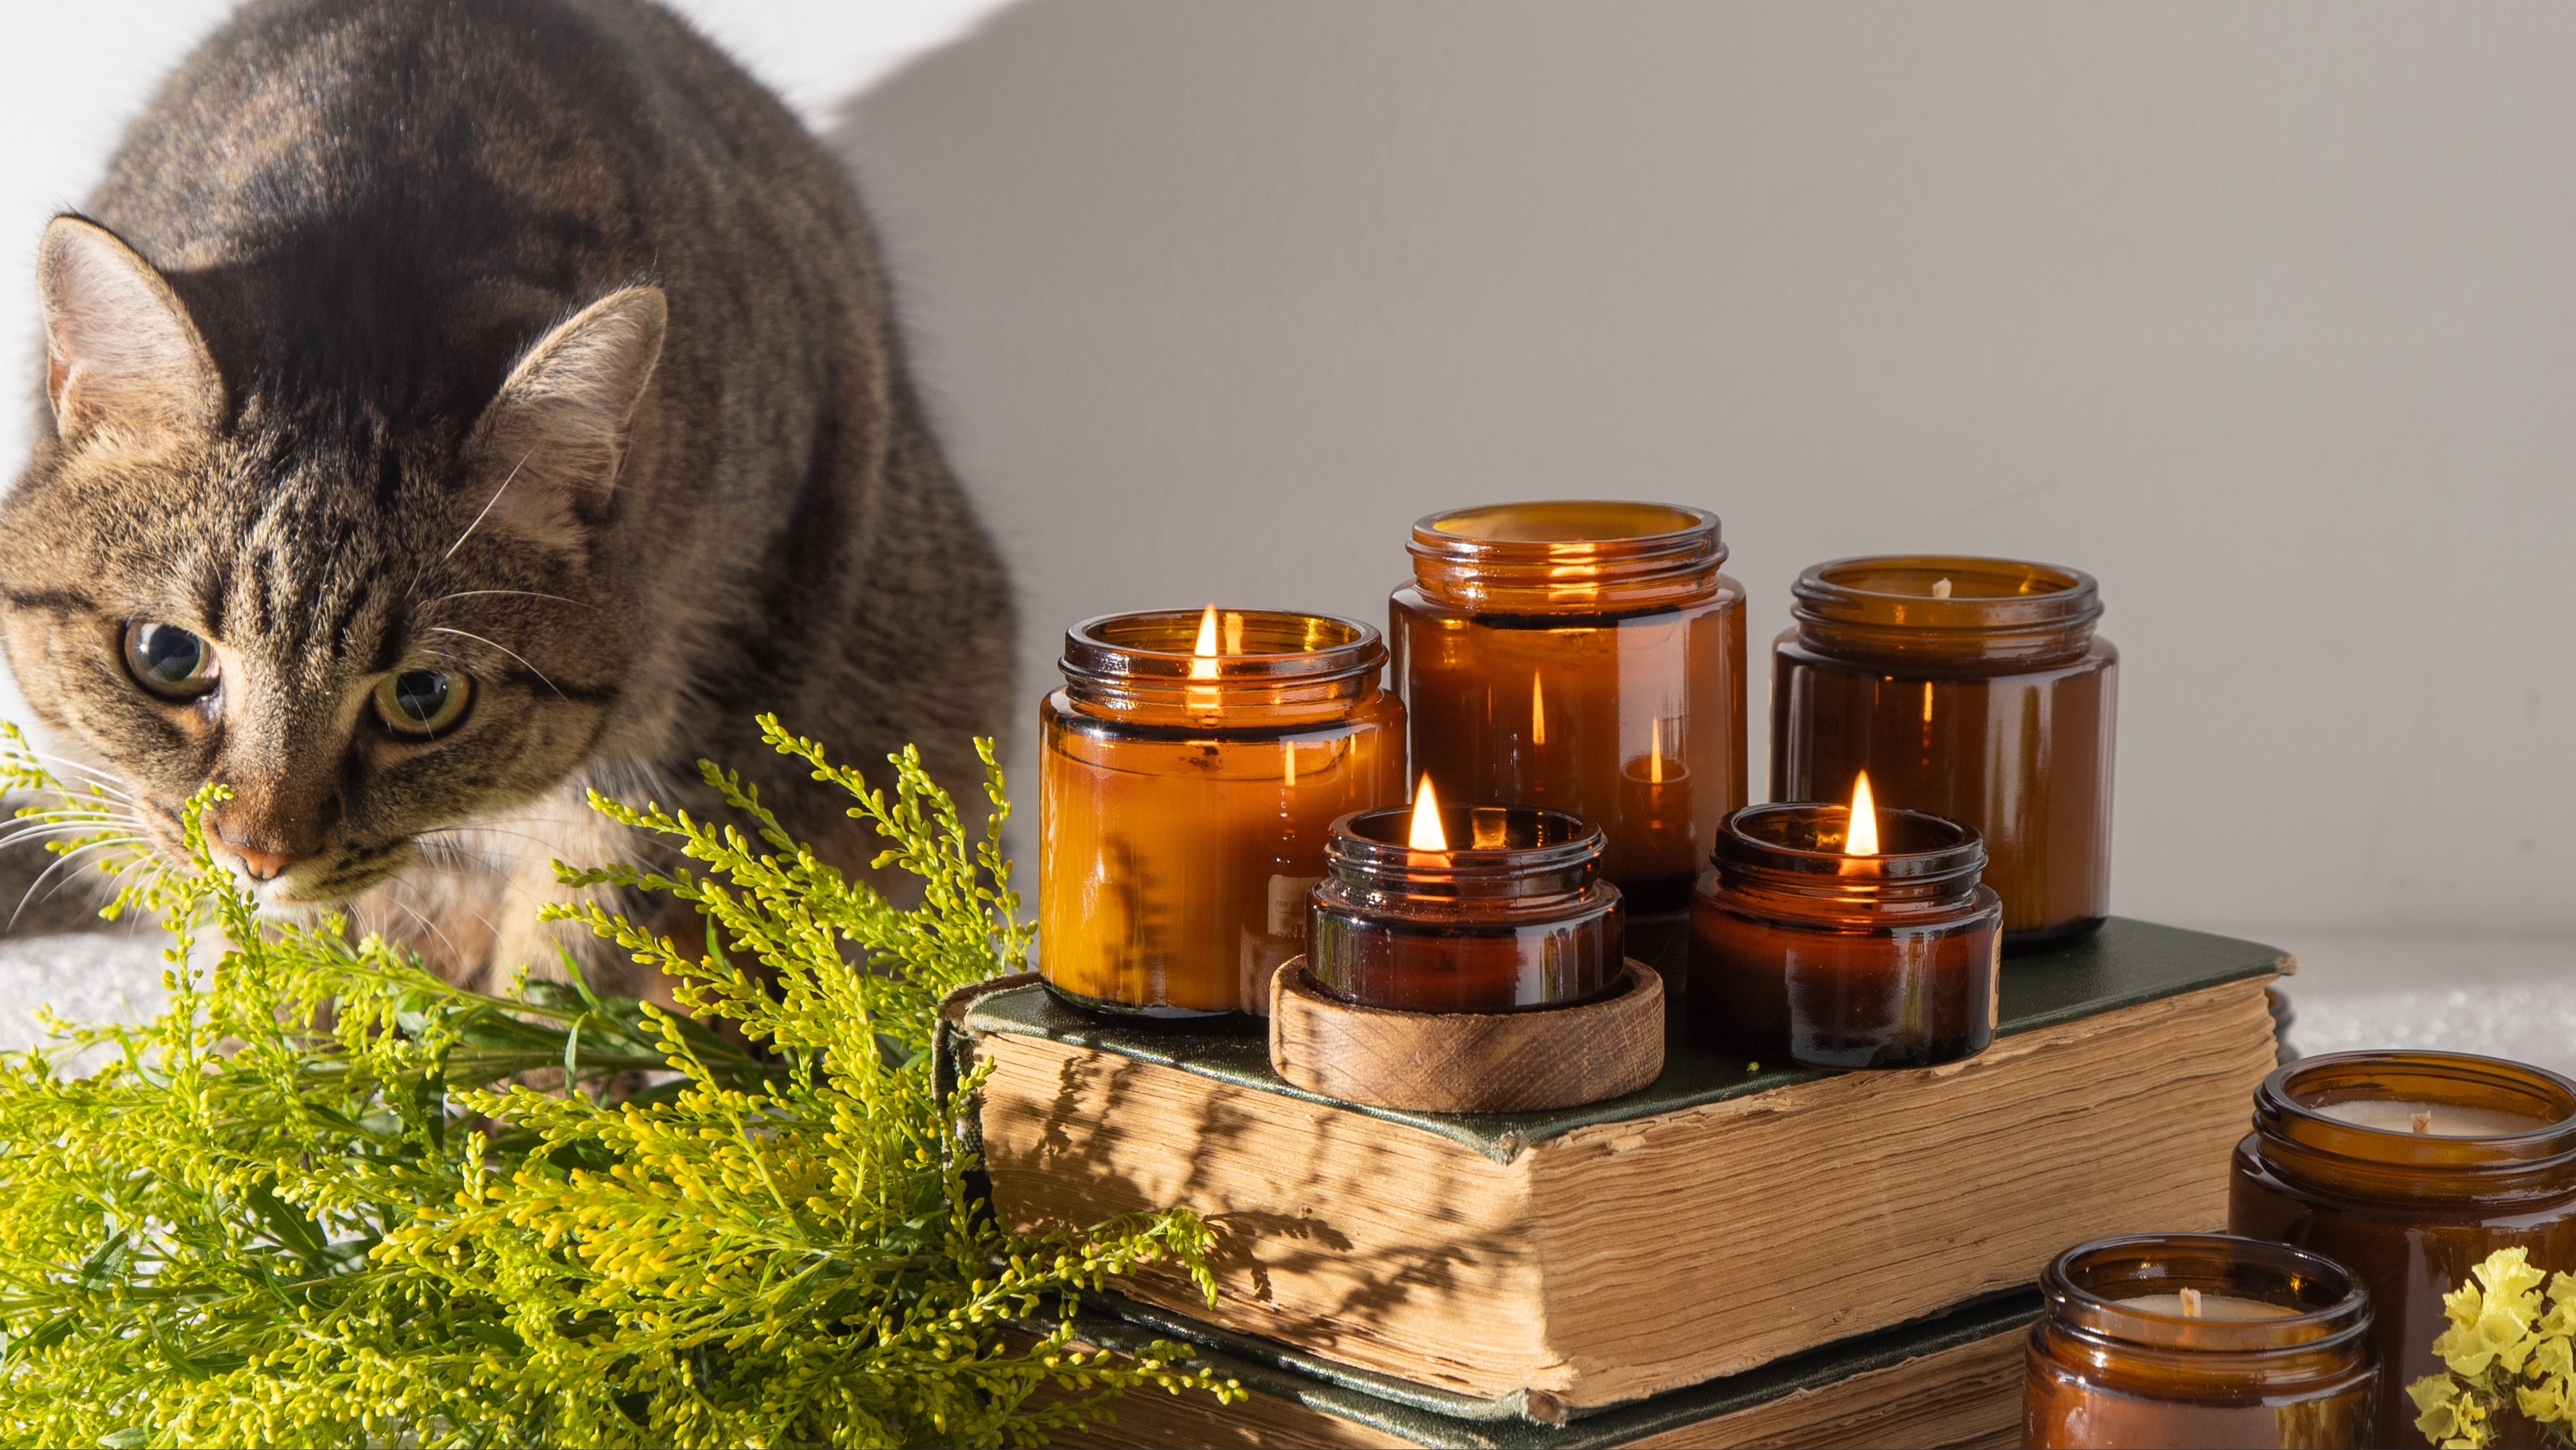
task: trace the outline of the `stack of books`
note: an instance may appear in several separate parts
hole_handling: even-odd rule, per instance
[[[1101,1019],[1066,1009],[1028,979],[1011,979],[952,1005],[951,1067],[990,1062],[977,1113],[995,1212],[1029,1231],[1174,1205],[1192,1208],[1216,1229],[1220,1301],[1212,1308],[1181,1276],[1135,1278],[1085,1332],[1111,1346],[1157,1336],[1191,1341],[1253,1392],[1239,1404],[1132,1394],[1090,1443],[1106,1445],[1723,1445],[2015,1443],[2020,1423],[2020,1341],[2038,1306],[2030,1286],[2050,1256],[2092,1237],[2224,1228],[2228,1159],[2277,1051],[2266,986],[2292,964],[2271,947],[2116,918],[2082,942],[2004,962],[1997,1043],[1970,1061],[1916,1071],[1829,1075],[1725,1057],[1689,1042],[1676,1009],[1664,1075],[1650,1090],[1586,1108],[1514,1115],[1434,1115],[1364,1108],[1296,1090],[1270,1072],[1262,1038]]]

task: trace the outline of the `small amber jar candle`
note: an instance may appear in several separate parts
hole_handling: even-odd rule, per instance
[[[2070,1250],[2052,1262],[2041,1279],[2045,1306],[2025,1349],[2025,1447],[2348,1447],[2399,1442],[2370,1440],[2379,1377],[2369,1334],[2373,1314],[2368,1295],[2352,1274],[2328,1259],[2275,1244],[2214,1234],[2107,1239]]]
[[[1451,511],[1424,518],[1412,530],[1413,581],[1394,590],[1390,606],[1395,671],[1409,712],[1413,769],[1431,774],[1449,799],[1553,808],[1603,827],[1602,869],[1636,912],[1680,911],[1719,821],[1746,801],[1743,590],[1719,570],[1727,556],[1716,515],[1661,503],[1534,502]]]
[[[1358,813],[1336,824],[1327,851],[1327,878],[1311,892],[1309,969],[1320,989],[1350,1003],[1399,1011],[1486,1013],[1561,1006],[1595,997],[1620,983],[1625,959],[1621,892],[1599,877],[1603,831],[1566,814],[1529,807],[1438,808],[1426,793],[1413,808]]]
[[[1841,560],[1806,569],[1794,587],[1794,625],[1775,642],[1770,788],[1775,801],[1837,800],[1849,795],[1855,776],[1866,770],[1882,804],[1956,820],[1981,834],[1989,859],[1984,881],[2002,897],[2007,950],[2040,946],[2093,930],[2108,913],[2117,651],[2094,631],[2102,607],[2094,578],[2079,571],[2016,561],[1944,556],[1892,556]]]
[[[1918,812],[1864,809],[1876,830],[1864,849],[1852,839],[1853,809],[1835,805],[1777,804],[1743,809],[1724,824],[1691,906],[1688,1005],[1695,1031],[1714,1047],[1750,1058],[1830,1069],[1920,1067],[1967,1058],[1990,1046],[1996,1026],[2000,905],[1978,879],[1986,860],[1974,831]]]
[[[1068,632],[1061,667],[1066,684],[1041,705],[1040,966],[1046,983],[1062,998],[1091,1010],[1173,1017],[1266,1010],[1271,974],[1304,948],[1306,891],[1323,875],[1326,838],[1336,817],[1404,799],[1403,707],[1380,686],[1385,650],[1375,629],[1352,621],[1293,613],[1207,610],[1126,614],[1085,621]]]
[[[2495,1250],[2524,1246],[2536,1267],[2576,1273],[2576,1082],[2536,1067],[2470,1055],[2420,1051],[2371,1051],[2305,1058],[2273,1073],[2256,1092],[2254,1130],[2233,1153],[2230,1230],[2311,1250],[2347,1266],[2368,1288],[2377,1310],[2377,1347],[2385,1368],[2375,1445],[2421,1444],[2406,1386],[2442,1368],[2430,1346],[2447,1325],[2443,1299]],[[2538,1444],[2533,1426],[2511,1414],[2499,1419],[2507,1443]]]

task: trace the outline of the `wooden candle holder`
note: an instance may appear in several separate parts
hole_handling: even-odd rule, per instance
[[[1330,1098],[1382,1108],[1429,1112],[1522,1112],[1574,1107],[1634,1093],[1656,1082],[1664,1063],[1664,992],[1660,975],[1632,958],[1616,990],[1597,1000],[1559,1008],[1496,1013],[1435,1013],[1391,1011],[1342,1002],[1321,992],[1299,956],[1281,965],[1271,987],[1269,1055],[1274,1072],[1291,1084]]]

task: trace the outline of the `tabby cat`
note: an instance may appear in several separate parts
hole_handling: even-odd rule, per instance
[[[175,853],[182,804],[209,781],[233,792],[208,818],[210,847],[273,910],[352,909],[362,924],[407,937],[461,981],[548,959],[532,905],[554,895],[550,860],[658,859],[584,807],[585,789],[712,811],[693,762],[706,756],[740,767],[796,834],[861,869],[871,846],[820,790],[759,743],[752,716],[766,709],[860,764],[919,741],[940,778],[972,790],[971,734],[997,731],[1007,708],[1013,610],[994,548],[942,460],[900,356],[882,274],[852,184],[786,108],[678,18],[644,0],[265,0],[245,7],[184,63],[133,127],[84,213],[54,220],[39,251],[47,355],[38,448],[0,513],[0,640],[49,750],[115,779],[142,838]]]

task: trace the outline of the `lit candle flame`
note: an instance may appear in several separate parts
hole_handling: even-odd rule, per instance
[[[1193,651],[1194,657],[1190,673],[1191,679],[1210,680],[1218,678],[1218,614],[1212,602],[1204,612]]]
[[[1416,797],[1411,819],[1409,847],[1414,849],[1446,851],[1448,846],[1440,816],[1440,808],[1428,773],[1422,777]]]
[[[1649,783],[1660,785],[1664,779],[1660,737],[1660,718],[1650,719]]]
[[[1544,713],[1543,690],[1540,674],[1534,670],[1532,685],[1532,745],[1542,746],[1547,742],[1544,724]]]
[[[1873,856],[1879,853],[1879,838],[1874,801],[1864,770],[1857,777],[1847,830],[1845,854],[1849,856]]]

